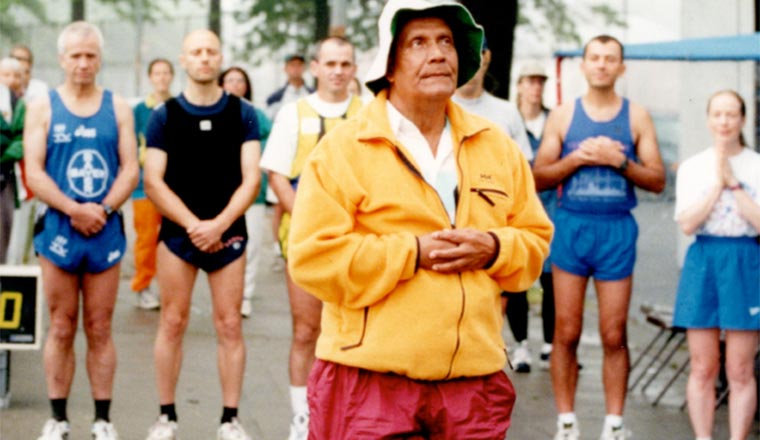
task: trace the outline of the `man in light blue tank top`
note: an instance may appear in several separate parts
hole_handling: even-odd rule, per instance
[[[551,249],[556,312],[556,324],[551,364],[555,400],[559,413],[557,439],[572,440],[580,438],[579,425],[573,408],[578,374],[577,349],[582,329],[585,291],[589,278],[593,277],[598,299],[600,327],[604,356],[603,379],[606,401],[606,413],[601,440],[625,439],[630,433],[623,425],[622,417],[625,400],[629,367],[626,326],[630,298],[638,228],[630,211],[636,206],[634,185],[653,192],[663,191],[665,175],[652,120],[645,109],[616,94],[615,82],[625,71],[622,44],[611,36],[602,35],[592,39],[585,47],[581,68],[589,86],[587,93],[575,101],[561,105],[549,115],[534,167],[537,190],[559,188],[555,220],[556,229]]]
[[[53,415],[44,426],[40,440],[66,439],[70,431],[65,408],[74,376],[75,358],[73,344],[77,329],[81,290],[84,328],[87,339],[87,369],[95,405],[95,419],[91,432],[94,439],[102,440],[117,439],[117,433],[108,419],[116,364],[116,353],[111,334],[111,320],[117,295],[120,262],[126,247],[122,217],[118,209],[127,199],[137,183],[138,169],[132,112],[125,100],[96,85],[96,76],[100,68],[103,38],[97,27],[85,22],[73,22],[62,31],[58,40],[59,59],[65,75],[63,84],[50,92],[48,97],[35,100],[28,108],[24,135],[26,166],[29,186],[46,207],[35,228],[34,244],[42,270],[43,284],[50,315],[50,327],[43,353],[48,394]]]

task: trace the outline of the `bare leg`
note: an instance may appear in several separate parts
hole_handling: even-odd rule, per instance
[[[95,274],[82,274],[83,308],[83,324],[88,346],[87,359],[87,368],[93,398],[97,400],[111,399],[113,386],[113,382],[117,361],[115,348],[112,337],[111,326],[114,307],[117,296],[120,265],[118,264],[102,272]]]
[[[159,404],[165,404],[174,403],[176,387],[179,376],[182,360],[182,341],[188,323],[192,291],[197,272],[197,268],[184,261],[170,251],[164,243],[159,243],[157,251],[157,259],[159,270],[157,274],[160,291],[161,304],[160,321],[154,348],[154,358],[159,396]]]
[[[551,373],[556,405],[559,413],[574,412],[574,401],[577,384],[578,367],[577,358],[577,350],[583,326],[583,305],[588,278],[575,275],[553,266],[553,278],[555,290],[555,330],[551,363]]]
[[[622,280],[610,281],[595,280],[599,309],[599,329],[603,347],[603,380],[605,395],[606,414],[622,415],[624,409],[630,365],[626,329],[632,284],[631,276]]]
[[[288,271],[286,270],[288,288],[292,318],[293,334],[290,356],[290,381],[292,386],[306,386],[309,373],[315,358],[315,345],[320,332],[320,324],[322,304],[318,299],[296,285],[292,280]]]
[[[754,358],[756,354],[758,345],[758,332],[748,331],[726,331],[726,371],[729,384],[729,409],[730,431],[732,439],[745,439],[749,434],[757,405],[756,384],[754,374]]]
[[[240,309],[243,295],[243,288],[246,259],[242,255],[240,258],[218,270],[208,274],[208,278],[212,293],[214,323],[217,334],[218,348],[217,356],[224,406],[229,407],[238,407],[242,386],[245,367],[246,350],[242,334]]]
[[[48,394],[50,399],[65,398],[69,395],[75,369],[75,359],[73,347],[77,327],[79,303],[79,275],[67,272],[59,268],[44,257],[40,255],[39,260],[44,281],[44,289],[50,317],[50,325],[44,348],[43,358]]]
[[[687,334],[690,357],[690,372],[687,384],[687,399],[690,419],[696,437],[708,437],[712,436],[715,401],[715,380],[719,372],[720,360],[719,339],[720,331],[716,329],[689,329]]]

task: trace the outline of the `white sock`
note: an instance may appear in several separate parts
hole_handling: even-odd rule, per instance
[[[560,413],[558,416],[558,421],[560,425],[572,424],[573,425],[577,424],[577,420],[576,416],[574,412],[570,412],[568,413]]]
[[[604,422],[604,426],[607,427],[621,427],[623,424],[623,418],[621,415],[607,414],[605,417]]]
[[[291,405],[294,414],[309,413],[307,398],[307,386],[291,386],[289,387],[290,391]]]

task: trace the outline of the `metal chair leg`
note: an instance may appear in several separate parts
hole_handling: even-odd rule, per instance
[[[649,362],[639,374],[632,384],[629,386],[629,390],[635,389],[638,384],[644,377],[651,367],[656,363],[660,356],[664,353],[668,346],[671,340],[675,337],[675,333],[671,331],[667,338],[663,344],[657,352],[652,358]],[[664,332],[667,329],[663,329]]]
[[[644,393],[648,387],[668,364],[676,352],[683,344],[686,340],[686,335],[680,332],[680,339],[668,354],[659,367],[656,371],[642,387],[641,392]],[[675,331],[673,335],[675,336]]]
[[[666,330],[665,328],[661,328],[657,334],[648,344],[644,349],[638,356],[636,360],[631,364],[630,370],[633,371],[638,365],[654,346],[661,337],[665,334]]]
[[[668,390],[673,384],[679,376],[683,373],[690,363],[690,359],[687,359],[679,368],[664,387],[656,398],[652,403],[652,406],[657,406],[659,402]]]

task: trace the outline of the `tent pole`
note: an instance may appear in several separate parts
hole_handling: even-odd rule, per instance
[[[556,96],[557,100],[556,104],[558,107],[561,103],[562,99],[561,76],[561,64],[564,57],[558,55],[556,62]]]

